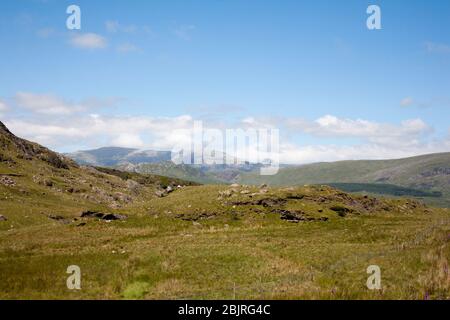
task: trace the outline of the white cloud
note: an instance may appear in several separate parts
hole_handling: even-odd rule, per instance
[[[303,163],[355,159],[375,159],[398,158],[427,153],[447,151],[450,149],[450,142],[433,141],[431,134],[433,130],[422,119],[411,119],[402,121],[398,124],[376,122],[360,119],[351,119],[341,118],[331,115],[325,115],[313,121],[309,121],[301,118],[277,119],[245,118],[240,125],[256,128],[278,128],[285,134],[280,138],[281,142],[280,150],[282,162],[291,163]],[[296,134],[314,137],[314,144],[299,145],[292,142]],[[321,143],[321,139],[333,139],[334,143]]]
[[[70,103],[60,98],[53,95],[45,94],[36,94],[24,92],[18,92],[15,96],[15,101],[18,107],[24,108],[33,112],[42,114],[51,115],[67,115],[79,111],[84,110],[83,106]]]
[[[290,119],[285,121],[286,127],[293,131],[309,134],[317,137],[346,138],[359,138],[372,143],[387,145],[404,144],[416,143],[421,136],[430,132],[431,128],[420,119],[412,119],[403,121],[398,125],[386,123],[381,123],[360,119],[343,119],[330,115],[326,115],[312,122],[301,119]]]
[[[386,159],[395,159],[409,157],[429,153],[448,152],[450,147],[450,140],[436,143],[427,143],[411,147],[405,148],[401,146],[393,147],[385,146],[374,144],[344,145],[316,145],[300,146],[293,144],[286,144],[281,146],[280,158],[282,163],[293,164],[302,164],[318,162],[326,162],[348,160],[363,160]]]
[[[134,134],[122,133],[116,138],[112,140],[112,145],[120,147],[140,148],[144,146],[144,143],[141,138],[139,134]]]
[[[450,54],[450,45],[446,44],[430,42],[426,42],[428,43],[425,43],[426,50],[430,53],[437,53],[446,54]]]
[[[73,46],[80,48],[91,49],[102,49],[106,47],[107,45],[107,40],[102,36],[94,33],[90,33],[80,34],[76,33],[78,34],[75,34],[71,37],[70,42]]]
[[[0,99],[0,112],[3,112],[8,110],[8,105],[4,101]]]
[[[113,33],[118,31],[119,29],[119,25],[118,21],[106,21],[105,24],[106,30]]]
[[[143,51],[138,47],[130,43],[123,43],[117,47],[117,51],[121,52],[122,53],[139,52]]]
[[[37,31],[37,36],[41,38],[47,38],[51,37],[51,36],[56,34],[56,31],[52,28],[42,28]]]
[[[401,100],[400,105],[403,107],[408,107],[413,105],[414,104],[414,100],[410,97],[406,97]]]
[[[192,36],[192,32],[197,28],[193,25],[180,25],[173,30],[173,33],[179,38],[183,40],[187,41],[191,40]]]
[[[102,98],[88,98],[76,103],[68,101],[52,94],[38,94],[27,92],[18,92],[12,100],[17,108],[17,110],[24,109],[33,113],[51,116],[65,116],[90,110],[115,107],[120,102],[124,100],[116,97]]]
[[[299,118],[267,118],[247,117],[237,123],[213,122],[204,123],[204,128],[213,128],[221,130],[228,128],[276,128],[280,129],[280,158],[282,163],[303,163],[355,159],[380,159],[404,157],[427,153],[450,151],[450,136],[443,138],[433,137],[431,128],[422,119],[410,119],[395,123],[387,123],[358,119],[341,118],[331,115],[325,115],[313,121]],[[60,151],[69,151],[106,146],[134,147],[144,149],[169,150],[183,142],[188,143],[189,137],[178,129],[193,130],[193,116],[185,115],[174,117],[128,116],[109,116],[98,114],[92,114],[91,107],[103,101],[102,99],[91,99],[89,104],[85,102],[75,104],[51,95],[19,94],[18,105],[34,112],[23,118],[7,118],[5,124],[16,134]],[[306,135],[314,138],[302,140]],[[38,117],[37,114],[45,114],[45,117]]]
[[[188,129],[192,128],[192,118],[189,116],[183,116],[170,118],[166,117],[115,117],[103,116],[95,114],[87,115],[80,115],[79,114],[60,118],[47,117],[37,120],[32,118],[23,120],[13,119],[6,121],[7,126],[18,135],[56,149],[73,150],[72,147],[83,145],[85,148],[115,145],[120,146],[152,148],[166,150],[170,150],[175,143],[179,141],[177,136],[173,132],[177,129]]]
[[[137,31],[138,29],[138,27],[134,25],[123,25],[118,22],[119,21],[114,20],[110,20],[105,22],[105,26],[107,31],[111,33],[123,32],[126,33],[133,33]]]

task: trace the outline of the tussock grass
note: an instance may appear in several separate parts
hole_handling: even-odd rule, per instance
[[[145,200],[135,202],[118,210],[129,216],[128,220],[109,222],[86,219],[86,225],[79,227],[74,223],[64,224],[52,220],[39,212],[44,210],[74,218],[81,207],[89,207],[89,203],[75,203],[71,197],[41,197],[37,194],[15,195],[24,201],[1,199],[1,212],[8,216],[8,221],[0,223],[0,299],[187,299],[240,299],[449,299],[449,279],[448,270],[450,222],[448,210],[427,208],[408,200],[383,200],[367,210],[358,204],[368,200],[361,196],[349,196],[327,187],[307,187],[288,189],[271,189],[265,194],[255,187],[240,187],[229,196],[221,197],[221,192],[229,190],[229,186],[193,186],[180,189],[163,198],[149,197]],[[372,264],[380,265],[382,273],[382,290],[372,291],[366,288],[366,267]],[[74,264],[80,266],[82,273],[82,290],[72,291],[66,288],[66,267]],[[294,223],[283,220],[274,209],[300,211],[310,218],[327,217],[328,221],[302,221]],[[286,201],[266,207],[249,203],[267,198]],[[352,209],[342,218],[332,206],[341,206]],[[5,189],[1,192],[13,192]]]

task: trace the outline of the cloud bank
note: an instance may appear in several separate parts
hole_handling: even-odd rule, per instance
[[[92,98],[77,102],[69,101],[55,95],[19,92],[11,100],[12,105],[7,107],[5,101],[0,99],[0,113],[6,125],[16,134],[27,139],[38,142],[58,151],[65,152],[107,146],[134,147],[144,149],[170,150],[181,141],[189,142],[188,137],[181,135],[179,129],[192,129],[195,119],[190,115],[182,115],[173,117],[131,116],[114,116],[102,113],[103,107],[122,102],[114,98]],[[315,162],[354,159],[380,159],[405,157],[428,153],[450,151],[450,128],[447,136],[441,137],[436,136],[432,128],[420,118],[406,119],[398,123],[384,123],[360,119],[341,118],[333,115],[325,115],[313,120],[298,118],[244,118],[232,124],[217,122],[203,123],[204,128],[213,128],[217,129],[234,128],[248,129],[275,128],[280,129],[280,162],[285,163],[294,163],[298,164]]]

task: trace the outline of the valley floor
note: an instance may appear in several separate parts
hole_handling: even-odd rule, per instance
[[[219,198],[226,186],[202,186],[174,192],[167,197],[137,204],[123,211],[130,216],[126,220],[109,222],[91,219],[81,224],[80,219],[67,224],[49,219],[34,221],[33,210],[28,204],[16,205],[8,220],[0,223],[0,299],[450,299],[450,279],[448,265],[450,254],[450,212],[444,209],[408,210],[370,214],[339,216],[333,211],[324,210],[320,215],[328,220],[294,221],[280,220],[280,214],[255,208],[252,204],[244,204],[240,192],[236,203],[217,215],[208,215],[228,205]],[[381,270],[382,290],[369,290],[365,284],[370,275],[365,272],[369,265],[378,265]],[[78,265],[81,271],[81,290],[68,290],[66,269],[71,265]],[[291,200],[308,212],[314,204],[305,200]],[[50,206],[49,211],[56,210]]]

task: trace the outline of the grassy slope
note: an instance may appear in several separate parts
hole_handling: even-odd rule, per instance
[[[329,163],[319,163],[295,167],[282,168],[277,175],[271,176],[262,176],[254,174],[243,174],[240,178],[240,183],[254,184],[267,183],[274,186],[293,185],[315,184],[338,183],[382,183],[408,187],[421,190],[434,191],[441,191],[444,195],[445,200],[441,204],[450,206],[450,174],[432,174],[434,168],[446,168],[450,170],[450,153],[442,153],[403,159],[391,160],[372,160],[344,161]],[[436,199],[430,199],[430,201],[436,201]]]
[[[120,211],[129,215],[129,220],[110,222],[87,220],[84,227],[76,227],[77,223],[64,224],[44,218],[36,212],[30,212],[29,197],[18,199],[1,199],[2,207],[7,204],[9,221],[0,225],[0,298],[48,298],[55,299],[104,298],[168,298],[172,299],[189,298],[199,299],[212,298],[323,298],[392,299],[403,298],[422,299],[426,294],[433,298],[450,298],[450,282],[446,270],[450,253],[448,235],[450,231],[449,212],[444,210],[426,209],[417,204],[403,200],[378,201],[366,211],[361,204],[368,200],[362,197],[351,197],[328,188],[319,189],[311,187],[287,190],[271,189],[269,193],[250,197],[239,192],[245,189],[240,188],[229,197],[219,197],[220,193],[230,189],[225,186],[199,186],[176,191],[167,197],[132,204]],[[329,221],[316,221],[293,223],[281,220],[279,214],[272,211],[278,207],[287,210],[301,210],[310,218],[328,217]],[[365,286],[367,265],[378,264],[382,270],[383,291],[369,291]],[[66,267],[74,264],[80,266],[82,271],[82,290],[74,292],[66,288]],[[46,209],[70,216],[72,208],[71,203],[53,202],[46,198]],[[286,203],[267,207],[242,203],[266,198],[273,199],[288,199]],[[337,205],[356,210],[343,218],[330,208]],[[248,190],[257,193],[257,188]]]

